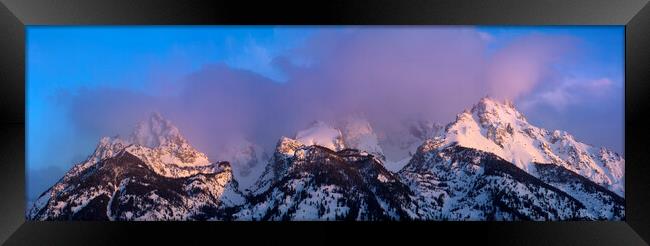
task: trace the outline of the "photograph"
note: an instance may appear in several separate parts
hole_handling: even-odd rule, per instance
[[[139,26],[97,25],[64,26],[32,25],[25,27],[25,217],[26,221],[279,221],[625,221],[625,26],[419,25],[415,26],[349,25],[249,26],[227,25],[143,25]]]

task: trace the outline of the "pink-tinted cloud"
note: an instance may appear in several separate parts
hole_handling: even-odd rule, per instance
[[[224,64],[207,65],[176,83],[165,83],[165,91],[174,91],[162,97],[124,90],[108,89],[87,90],[66,97],[72,121],[91,132],[112,135],[114,131],[123,131],[152,111],[158,111],[175,122],[192,143],[211,156],[217,156],[220,148],[244,138],[268,148],[282,135],[291,135],[314,120],[331,120],[350,113],[363,112],[377,128],[390,127],[405,118],[420,117],[443,123],[450,121],[459,112],[477,102],[485,94],[516,99],[531,92],[549,73],[551,64],[559,59],[570,46],[564,38],[538,36],[516,40],[490,57],[486,51],[489,38],[472,28],[369,28],[337,30],[324,29],[307,40],[304,45],[273,59],[272,64],[280,68],[289,80],[278,82],[250,71],[230,67]]]
[[[546,79],[554,72],[552,65],[559,61],[565,60],[569,57],[566,53],[571,52],[574,47],[574,40],[567,37],[554,37],[538,35],[533,35],[518,39],[510,45],[499,51],[490,59],[487,71],[486,78],[490,94],[496,97],[514,100],[529,93],[542,81]]]
[[[485,94],[485,86],[482,80],[486,57],[486,44],[479,33],[470,28],[441,28],[433,29],[421,28],[395,29],[372,28],[368,29],[339,31],[335,30],[323,32],[313,37],[304,48],[298,50],[290,56],[307,57],[316,57],[314,64],[307,67],[287,67],[287,73],[291,74],[289,82],[294,84],[295,94],[305,97],[302,101],[313,104],[306,109],[319,108],[340,113],[344,111],[362,111],[383,120],[389,115],[394,119],[416,114],[442,121],[452,119],[454,115],[475,100]],[[330,99],[312,100],[310,91],[318,91],[324,94],[315,95],[329,95]]]

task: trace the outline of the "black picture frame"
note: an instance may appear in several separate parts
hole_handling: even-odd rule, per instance
[[[650,208],[650,166],[647,162],[650,151],[650,124],[648,106],[650,91],[650,5],[647,0],[610,1],[598,0],[567,0],[521,1],[512,0],[400,1],[377,0],[365,1],[306,1],[302,2],[262,1],[134,1],[64,0],[54,1],[0,0],[0,117],[0,241],[10,245],[66,245],[129,244],[139,240],[151,243],[155,241],[188,243],[226,241],[271,243],[340,241],[345,236],[364,242],[405,243],[415,240],[431,244],[444,242],[450,237],[457,242],[478,241],[486,244],[561,245],[646,245],[650,240]],[[617,222],[353,222],[331,222],[327,223],[307,222],[276,223],[262,222],[251,223],[233,222],[39,222],[25,221],[25,26],[29,25],[187,25],[221,24],[256,25],[469,25],[625,25],[625,137],[626,171],[626,220]]]

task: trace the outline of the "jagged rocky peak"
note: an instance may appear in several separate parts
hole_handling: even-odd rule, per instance
[[[447,131],[452,127],[459,124],[460,123],[464,122],[468,122],[473,121],[473,116],[470,110],[469,109],[465,109],[464,111],[456,115],[456,116],[455,120],[449,123],[445,128],[446,132]]]
[[[97,158],[97,160],[101,160],[114,155],[118,152],[123,149],[130,144],[129,142],[119,138],[119,135],[114,137],[103,137],[101,138],[95,151],[92,156],[93,158]]]
[[[557,130],[553,130],[549,135],[547,130],[546,134],[551,136],[549,138],[551,143],[556,143],[560,141],[568,141],[575,142],[576,140],[573,135],[565,131]]]
[[[130,152],[152,162],[168,165],[190,166],[205,165],[211,164],[205,154],[195,149],[181,134],[178,128],[170,121],[165,119],[158,113],[152,113],[148,119],[139,123],[130,137],[130,141],[135,145],[126,149]]]
[[[237,189],[237,182],[233,179],[230,165],[226,162],[216,163],[208,170],[203,170],[191,176],[181,177],[169,177],[161,175],[150,167],[143,159],[126,151],[121,151],[118,155],[102,160],[95,168],[90,168],[59,182],[42,195],[26,214],[28,218],[34,220],[189,220],[222,220],[229,216],[227,209],[243,204],[246,200]]]
[[[513,163],[520,168],[529,172],[534,172],[534,168],[531,163],[548,163],[552,162],[552,158],[539,148],[546,141],[540,141],[543,137],[545,130],[530,125],[522,113],[517,110],[512,102],[506,100],[503,102],[493,98],[487,97],[483,97],[472,108],[458,115],[456,120],[448,125],[446,129],[445,138],[449,144],[455,142],[462,146],[476,149],[493,153],[502,158]]]
[[[278,141],[274,152],[267,164],[265,166],[262,174],[247,190],[256,195],[267,190],[270,186],[273,183],[285,175],[288,170],[291,163],[290,160],[299,149],[306,146],[300,141],[283,136]]]
[[[304,146],[304,144],[297,140],[285,137],[281,137],[276,146],[276,153],[279,153],[288,156],[293,156],[293,155],[297,149]]]
[[[517,110],[516,109],[513,101],[509,99],[500,99],[489,96],[483,96],[474,106],[473,104],[473,108],[484,107],[482,108],[491,107],[500,107]]]
[[[612,192],[585,178],[560,166],[549,164],[540,164],[537,178],[492,153],[456,145],[442,145],[440,141],[428,140],[420,148],[409,164],[400,173],[402,180],[409,185],[415,194],[421,194],[421,207],[430,206],[432,212],[425,214],[425,218],[441,220],[603,220],[624,220],[624,200]]]
[[[529,123],[521,112],[516,109],[512,102],[501,102],[493,98],[485,97],[470,109],[458,115],[456,120],[448,125],[443,137],[447,145],[456,144],[465,147],[492,153],[531,174],[537,176],[535,163],[545,163],[559,165],[615,192],[620,196],[624,196],[623,178],[624,174],[624,159],[610,150],[598,148],[578,141],[575,137],[564,131],[557,130],[551,131],[537,127]]]
[[[272,155],[266,156],[258,146],[246,140],[229,142],[217,157],[223,162],[210,163],[206,155],[193,148],[172,123],[156,113],[138,124],[129,138],[105,137],[100,140],[95,151],[86,161],[75,166],[60,181],[38,198],[27,214],[29,219],[186,220],[426,220],[624,220],[624,158],[608,148],[597,148],[581,142],[565,131],[549,131],[530,124],[512,102],[486,97],[457,116],[456,120],[443,129],[440,125],[418,118],[396,123],[395,129],[387,129],[384,123],[378,133],[363,116],[355,115],[331,122],[315,121],[308,128],[297,132],[294,138],[283,137],[278,140]],[[254,180],[239,182],[247,168]]]
[[[172,144],[181,145],[188,142],[180,133],[179,129],[168,120],[164,119],[160,113],[154,111],[147,120],[139,122],[136,128],[129,139],[132,143],[151,148],[155,148],[160,146]]]
[[[441,147],[444,142],[440,139],[439,138],[435,139],[428,139],[424,141],[422,145],[418,147],[416,154],[426,153],[429,152],[436,150]]]
[[[66,176],[75,175],[103,160],[113,157],[123,151],[127,152],[138,157],[159,174],[168,177],[183,177],[195,174],[201,172],[209,172],[211,163],[205,154],[195,149],[181,134],[178,128],[172,124],[169,120],[164,119],[159,113],[153,113],[149,118],[137,124],[134,130],[128,138],[122,138],[118,136],[101,138],[94,153],[85,161],[75,166]],[[192,167],[203,167],[200,169],[188,169]]]
[[[101,138],[92,157],[98,157],[101,159],[114,155],[118,151],[126,148],[131,149],[143,148],[154,149],[162,149],[175,150],[178,155],[178,151],[191,152],[197,152],[181,134],[178,128],[169,121],[162,117],[160,113],[154,112],[145,120],[139,122],[129,136],[125,138],[118,136]]]
[[[217,169],[216,171],[219,172],[225,172],[232,177],[232,168],[231,164],[227,161],[222,161],[215,164],[215,165]]]
[[[277,169],[276,178],[272,179],[266,176],[261,179],[256,189],[252,191],[250,202],[232,217],[237,220],[378,220],[405,219],[414,213],[415,206],[411,201],[412,196],[407,187],[401,183],[396,175],[386,170],[377,159],[367,153],[352,149],[347,149],[336,151],[318,145],[304,146],[285,139],[278,144],[279,148],[290,148],[294,153],[291,157],[274,159],[270,166],[283,168]],[[281,156],[277,151],[275,157]],[[270,167],[269,173],[274,170]]]
[[[229,216],[227,209],[245,202],[232,173],[232,167],[228,162],[210,163],[206,156],[192,147],[182,136],[177,128],[158,114],[153,114],[150,118],[140,123],[132,135],[127,139],[105,137],[100,140],[94,153],[85,161],[75,166],[58,182],[51,188],[40,196],[27,212],[27,217],[31,219],[48,220],[89,219],[94,220],[199,220],[223,219]]]
[[[274,154],[271,157],[261,177],[253,184],[249,190],[254,194],[258,194],[267,189],[272,183],[276,182],[286,174],[294,162],[310,156],[309,154],[317,150],[319,153],[325,150],[337,152],[354,149],[356,155],[370,157],[369,154],[377,158],[378,163],[382,163],[384,158],[381,149],[378,144],[378,139],[368,121],[363,116],[352,115],[336,122],[329,124],[323,121],[315,121],[306,130],[298,131],[294,139],[286,137],[281,137],[277,143]]]
[[[502,101],[489,97],[482,97],[477,104],[472,107],[471,112],[480,118],[481,124],[492,124],[500,122],[508,123],[513,124],[518,121],[520,121],[523,123],[527,123],[527,120],[522,113],[517,110],[514,104],[511,100],[507,99]]]

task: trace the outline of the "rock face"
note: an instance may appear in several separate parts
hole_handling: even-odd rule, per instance
[[[447,144],[456,143],[461,146],[492,153],[514,164],[523,170],[534,176],[539,176],[536,171],[536,163],[545,163],[561,166],[582,176],[614,192],[620,196],[624,197],[624,174],[625,160],[618,154],[605,148],[598,148],[579,142],[569,133],[557,130],[551,131],[531,125],[523,115],[510,102],[502,103],[490,98],[483,98],[470,111],[466,111],[458,115],[456,120],[447,126],[443,138]]]
[[[270,163],[277,177],[265,184],[266,189],[259,190],[249,197],[249,203],[239,212],[232,216],[238,220],[386,220],[409,219],[414,217],[417,206],[411,200],[412,195],[408,187],[401,183],[398,176],[386,170],[377,157],[351,149],[336,151],[320,146],[291,146],[294,154],[290,156],[283,156]],[[288,140],[278,145],[286,148]]]
[[[238,190],[237,183],[233,178],[231,166],[227,162],[210,163],[204,154],[192,148],[171,124],[157,115],[153,115],[148,122],[141,123],[128,140],[116,138],[102,138],[96,150],[86,161],[75,166],[57,183],[41,195],[27,213],[27,218],[35,220],[215,220],[230,219],[231,209],[246,202],[243,196]]]
[[[580,201],[586,207],[590,219],[607,220],[624,220],[625,216],[625,200],[613,192],[603,187],[592,182],[588,179],[560,166],[549,164],[536,164],[537,170],[542,181],[563,191]]]
[[[453,144],[446,147],[443,141],[430,140],[423,144],[408,165],[399,173],[402,178],[411,188],[414,194],[418,194],[419,205],[428,209],[425,213],[419,215],[421,219],[434,220],[619,220],[624,218],[624,202],[622,198],[585,178],[578,175],[560,166],[544,164],[554,171],[544,168],[544,179],[536,178],[509,162],[494,154]],[[562,173],[566,178],[554,177],[553,172]]]
[[[292,138],[280,138],[271,156],[265,157],[254,143],[244,142],[222,153],[226,161],[213,163],[202,153],[192,147],[175,126],[156,113],[140,124],[128,138],[102,138],[93,154],[85,161],[76,165],[52,187],[43,193],[26,213],[29,220],[625,220],[624,179],[624,159],[618,154],[605,148],[597,148],[580,142],[566,132],[550,131],[534,126],[509,102],[502,103],[490,98],[483,98],[470,109],[458,115],[455,121],[444,127],[425,121],[414,121],[401,131],[402,137],[383,138],[375,133],[369,122],[361,118],[349,118],[333,124],[318,121]],[[244,189],[240,189],[228,160],[242,167],[255,167],[259,177]],[[403,154],[409,152],[397,166],[390,158],[395,151]],[[258,163],[265,163],[263,171]]]

